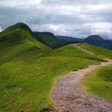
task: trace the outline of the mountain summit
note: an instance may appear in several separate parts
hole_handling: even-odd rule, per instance
[[[10,26],[3,31],[9,30],[20,29],[28,30],[30,31],[32,30],[28,27],[29,26],[22,22],[18,22],[20,23],[16,23],[15,25]]]

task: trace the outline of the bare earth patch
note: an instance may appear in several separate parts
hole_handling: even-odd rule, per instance
[[[103,62],[99,65],[91,65],[85,69],[84,69],[77,71],[72,72],[62,77],[58,78],[55,90],[53,92],[51,95],[51,96],[54,101],[55,109],[57,109],[53,112],[57,111],[55,112],[112,112],[112,102],[106,101],[100,98],[86,92],[84,88],[80,83],[80,81],[84,76],[90,72],[91,72],[97,69],[98,67],[103,66],[107,66],[111,64],[112,64],[112,63],[109,59],[108,62]]]

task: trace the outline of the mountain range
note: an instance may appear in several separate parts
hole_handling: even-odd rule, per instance
[[[82,39],[72,37],[64,36],[54,35],[53,33],[47,32],[35,32],[31,31],[31,30],[26,24],[22,23],[18,23],[15,25],[13,25],[9,27],[2,32],[0,33],[1,35],[5,33],[2,33],[8,31],[8,32],[12,30],[12,29],[16,29],[17,31],[15,33],[19,30],[21,29],[28,30],[29,32],[33,37],[34,38],[40,42],[46,45],[51,48],[55,49],[69,44],[78,43],[86,43],[102,47],[112,50],[112,40],[106,40],[101,37],[102,36],[97,35],[93,35],[86,37],[88,38]],[[0,39],[1,42],[4,41],[3,37],[4,37],[3,35]]]
[[[87,38],[83,39],[81,39],[72,37],[62,36],[55,36],[59,39],[62,39],[68,42],[69,43],[75,43],[73,42],[77,41],[81,43],[88,43],[89,44],[98,46],[106,48],[112,50],[112,40],[107,40],[102,38],[101,36],[97,35],[93,35],[89,36]]]
[[[36,35],[38,35],[38,38],[37,39],[42,42],[42,43],[47,45],[52,48],[58,48],[65,45],[69,44],[78,43],[87,43],[89,44],[98,46],[106,48],[112,50],[112,40],[107,40],[102,38],[101,36],[97,35],[93,35],[86,37],[88,38],[83,39],[71,37],[66,36],[62,36],[56,35],[56,37],[53,33],[47,32],[32,32]],[[49,42],[48,40],[49,38]],[[48,38],[45,38],[46,37]]]
[[[66,36],[62,36],[56,35],[56,37],[53,33],[47,32],[33,32],[35,36],[36,39],[42,42],[42,43],[47,45],[52,48],[58,48],[65,45],[69,44],[78,43],[87,43],[89,44],[98,46],[106,48],[112,50],[112,40],[107,40],[98,35],[93,35],[86,37],[88,38],[83,39],[71,37]],[[39,38],[36,38],[37,37]]]

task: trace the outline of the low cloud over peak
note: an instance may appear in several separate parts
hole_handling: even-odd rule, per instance
[[[111,35],[112,35],[111,30],[112,32],[112,20],[110,15],[112,12],[112,6],[111,8],[112,1],[110,0],[104,0],[100,1],[96,0],[77,0],[79,1],[73,0],[25,0],[2,0],[4,1],[0,1],[0,27],[3,29],[10,25],[20,21],[25,22],[34,30],[43,31],[48,31],[52,32],[57,35],[64,35],[77,37],[82,38],[92,34],[98,34],[104,37],[105,38],[112,39]]]

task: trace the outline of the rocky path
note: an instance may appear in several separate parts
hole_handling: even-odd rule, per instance
[[[109,59],[108,62],[103,62],[99,65],[91,65],[85,69],[84,69],[77,71],[72,72],[62,77],[58,78],[57,82],[56,87],[51,96],[54,101],[55,107],[55,112],[112,112],[112,102],[109,102],[101,99],[97,97],[86,92],[80,83],[80,81],[86,74],[95,70],[99,67],[102,66],[107,66],[111,64],[112,64],[112,63]]]

